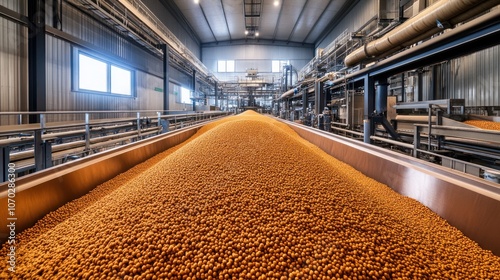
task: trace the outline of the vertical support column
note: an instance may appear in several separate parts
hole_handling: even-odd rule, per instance
[[[45,0],[33,0],[28,2],[29,33],[28,40],[28,65],[29,81],[28,106],[29,111],[46,111],[46,45],[45,34]],[[39,121],[36,115],[30,115],[30,122],[35,123]]]
[[[215,96],[215,106],[217,109],[218,105],[218,84],[219,83],[215,82],[214,90]]]
[[[141,140],[142,139],[141,126],[141,119],[140,112],[137,112],[136,115],[137,122],[137,126],[138,140]]]
[[[307,105],[308,100],[307,95],[307,89],[303,89],[302,102],[302,115],[304,118],[305,121],[305,117],[307,113],[307,107],[308,103]]]
[[[61,0],[52,0],[52,27],[58,29],[59,24],[61,20],[61,15],[60,4],[63,3],[59,1]],[[62,29],[62,26],[61,27]]]
[[[443,112],[441,109],[437,109],[436,112],[436,125],[440,126],[443,125]],[[442,144],[443,144],[444,136],[437,136],[437,149],[440,150],[441,150]]]
[[[421,135],[420,133],[421,127],[419,126],[415,126],[414,135],[414,142],[413,157],[418,157],[418,150],[420,146],[421,139]]]
[[[169,106],[170,106],[169,93],[169,46],[166,44],[162,44],[161,46],[163,54],[163,109],[165,114],[168,114]]]
[[[42,134],[41,130],[37,130],[35,131],[34,132],[34,150],[35,168],[36,172],[44,169],[44,157],[42,143]]]
[[[289,66],[287,65],[283,68],[285,68],[285,76],[284,87],[283,92],[286,92],[288,89],[288,74]]]
[[[89,113],[85,113],[85,153],[90,154],[90,126]]]
[[[323,83],[318,81],[316,81],[315,84],[315,114],[318,115],[322,112],[327,103],[326,101],[326,97],[323,92]]]
[[[10,147],[8,146],[2,146],[4,147],[0,147],[0,182],[4,182],[8,180],[8,172],[10,160]]]
[[[193,104],[193,111],[196,112],[196,100],[194,99],[196,90],[196,71],[197,70],[193,69],[192,82],[193,101],[192,106]]]
[[[414,101],[423,101],[423,72],[420,68],[418,71],[417,69],[417,90],[415,94],[417,98],[418,99]]]
[[[368,128],[364,127],[364,133],[365,131],[364,140],[365,143],[371,143],[370,137],[374,134],[374,126],[371,120],[371,116],[375,109],[375,83],[373,77],[366,75],[364,78],[364,124],[369,126]],[[367,131],[370,135],[365,135]],[[368,123],[365,120],[370,120]]]
[[[429,104],[428,113],[428,149],[426,150],[431,151],[432,137],[432,115],[433,105],[431,104]]]
[[[34,130],[34,141],[35,143],[34,148],[35,168],[36,172],[52,166],[52,150],[50,141],[44,141],[42,137],[45,127],[45,117],[44,113],[39,115],[40,125],[40,129]]]
[[[376,90],[375,109],[377,114],[384,114],[387,110],[387,106],[388,86],[387,79],[381,79],[377,81]]]
[[[403,102],[407,102],[408,101],[406,97],[405,82],[405,75],[403,72],[401,75],[401,90],[402,100]]]

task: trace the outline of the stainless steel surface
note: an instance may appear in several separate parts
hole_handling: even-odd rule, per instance
[[[16,224],[16,233],[32,226],[45,215],[72,200],[81,197],[100,184],[108,180],[155,155],[186,140],[197,132],[202,125],[198,125],[139,141],[122,148],[111,150],[62,165],[47,169],[37,173],[19,178],[16,182],[16,208],[15,215],[17,219]],[[0,241],[5,241],[8,233],[6,225],[8,215],[7,210],[7,184],[3,182],[0,186],[0,205],[5,205],[0,211]]]
[[[453,108],[459,108],[463,114],[463,108],[465,105],[465,99],[441,99],[439,100],[433,100],[413,102],[400,103],[393,106],[393,108],[398,109],[428,109],[432,104],[433,108],[439,107],[446,110],[449,115]]]
[[[489,130],[473,128],[457,127],[445,126],[441,126],[433,125],[431,131],[433,135],[438,135],[448,137],[453,137],[479,141],[492,143],[495,144],[500,144],[500,131]],[[421,125],[417,125],[422,133],[428,133],[429,130],[428,125]]]
[[[301,136],[336,158],[347,163],[366,175],[387,185],[399,193],[417,200],[426,206],[463,232],[467,236],[478,243],[482,247],[500,256],[500,217],[500,188],[497,184],[469,175],[384,149],[357,141],[325,133],[289,122],[285,122]]]

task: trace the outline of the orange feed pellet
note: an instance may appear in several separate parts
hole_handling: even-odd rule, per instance
[[[48,215],[31,228],[18,235],[16,274],[6,272],[6,261],[0,262],[1,277],[12,279],[500,279],[500,258],[483,249],[420,203],[396,193],[388,187],[366,177],[351,167],[331,157],[300,137],[284,124],[251,111],[206,125],[190,140],[96,188],[96,190]],[[0,253],[5,256],[8,248],[4,245]]]
[[[500,122],[496,122],[480,120],[468,120],[463,123],[470,125],[483,129],[492,130],[499,130],[500,132]]]

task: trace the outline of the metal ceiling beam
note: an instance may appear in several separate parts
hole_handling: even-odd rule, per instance
[[[209,30],[210,30],[215,42],[218,42],[216,37],[211,26],[209,20],[208,22],[208,18],[207,18],[201,3],[198,4],[201,10],[205,20],[208,26]]]
[[[228,32],[229,38],[231,42],[232,40],[232,38],[228,23],[227,17],[225,12],[224,3],[223,5],[223,0],[220,0],[221,5],[224,17],[224,18]]]
[[[294,34],[297,27],[302,17],[306,7],[309,1],[310,0],[306,0],[297,19],[293,28],[287,40],[287,42],[290,42],[291,39]]]
[[[313,26],[317,26],[318,22],[322,19],[328,8],[331,4],[332,4],[333,0],[330,0],[326,7],[323,10],[320,16],[318,17]],[[305,43],[313,31],[315,29],[313,28],[312,27],[306,36],[303,41],[303,43]]]
[[[252,44],[258,45],[262,45],[285,46],[292,46],[309,48],[314,49],[315,45],[311,43],[291,42],[284,41],[280,40],[264,39],[260,38],[257,40],[252,42]],[[248,43],[248,39],[234,39],[231,41],[219,41],[218,43],[212,42],[200,44],[202,48],[208,47],[223,46],[243,45]]]
[[[285,0],[282,0],[280,10],[278,15],[278,19],[277,19],[274,32],[272,41],[274,42],[276,39],[276,37],[277,33],[280,20],[282,14],[283,8],[285,4]]]

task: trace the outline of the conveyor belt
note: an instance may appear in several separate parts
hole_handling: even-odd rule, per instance
[[[500,188],[496,184],[413,158],[373,146],[325,133],[289,122],[284,122],[301,136],[335,157],[351,165],[368,176],[386,184],[401,194],[414,198],[430,208],[483,247],[500,255],[500,216]],[[35,174],[20,178],[17,184],[16,202],[20,205],[30,205],[30,207],[20,207],[16,213],[18,220],[17,229],[21,230],[30,226],[44,215],[65,203],[86,193],[94,187],[153,155],[183,141],[195,133],[202,126],[194,126],[188,128],[138,142],[124,148],[106,152],[102,154],[75,161],[65,166],[52,168]],[[1,184],[0,205],[6,205],[7,200],[6,184]],[[0,218],[4,226],[8,216],[6,209],[0,209]],[[3,230],[2,239],[6,239],[6,234]]]

